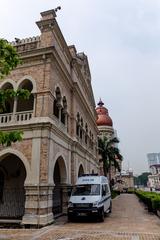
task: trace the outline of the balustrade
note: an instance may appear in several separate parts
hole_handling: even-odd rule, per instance
[[[9,123],[14,123],[18,122],[27,121],[31,119],[32,119],[33,115],[33,111],[26,111],[22,112],[16,112],[14,116],[13,113],[0,114],[0,123],[1,125],[5,125]]]
[[[67,126],[62,123],[57,117],[53,115],[52,118],[54,121],[55,125],[59,128],[64,132],[67,133]]]
[[[13,114],[12,116],[12,113],[7,113],[5,114],[0,114],[0,123],[5,124],[11,122]]]
[[[15,114],[15,121],[19,122],[20,121],[27,121],[31,119],[33,114],[33,112],[31,111],[26,111],[24,112],[19,112]]]

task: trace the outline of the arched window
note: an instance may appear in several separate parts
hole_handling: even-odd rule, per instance
[[[1,111],[0,110],[0,114],[8,113],[12,113],[13,111],[14,101],[14,97],[10,98],[7,98],[5,101],[5,105],[1,107],[4,109]],[[13,90],[13,87],[11,83],[8,82],[4,84],[1,89],[6,91],[7,90]]]
[[[82,140],[83,136],[83,119],[81,117],[80,126],[80,137]]]
[[[88,126],[86,122],[85,129],[85,142],[87,145],[88,141]]]
[[[79,167],[78,173],[78,177],[82,176],[84,173],[84,169],[82,165],[82,163]]]
[[[17,112],[28,111],[33,111],[34,103],[34,97],[32,93],[31,93],[29,99],[19,98],[18,97],[17,104]],[[33,88],[33,85],[31,81],[27,79],[23,81],[20,85],[18,89],[25,89],[29,91],[29,92],[32,92]]]
[[[91,140],[92,136],[91,129],[89,132],[89,146],[91,149],[92,142],[92,138]]]
[[[61,110],[61,121],[65,126],[67,119],[66,120],[67,111],[67,104],[66,97],[63,97],[63,106]]]
[[[80,115],[78,111],[76,121],[76,135],[79,136],[80,126]]]
[[[55,95],[56,95],[54,100],[53,113],[57,118],[59,118],[61,103],[61,93],[59,87],[57,87],[56,90]]]
[[[91,147],[93,150],[94,141],[93,134],[91,134]]]

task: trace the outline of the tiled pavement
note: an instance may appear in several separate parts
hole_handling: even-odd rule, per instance
[[[25,229],[13,230],[0,230],[0,240],[64,240],[115,240],[160,240],[160,219],[156,216],[147,212],[144,208],[143,204],[140,203],[135,195],[123,194],[116,198],[113,202],[113,211],[111,215],[105,219],[105,223],[98,223],[95,221],[90,222],[88,221],[81,221],[74,223],[67,223],[66,217],[59,219],[56,224],[37,230],[29,230]]]

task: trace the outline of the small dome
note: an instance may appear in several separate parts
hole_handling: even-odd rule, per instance
[[[100,100],[98,104],[98,108],[97,106],[96,110],[98,117],[96,122],[98,126],[111,126],[112,128],[113,124],[112,119],[110,117],[108,113],[107,107],[106,109],[103,105],[104,105],[104,104],[100,98]]]

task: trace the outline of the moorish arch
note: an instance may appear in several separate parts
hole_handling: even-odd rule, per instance
[[[94,168],[93,170],[92,168],[91,174],[95,174]]]
[[[36,82],[31,76],[27,75],[26,75],[22,77],[17,83],[16,89],[20,88],[25,80],[29,80],[32,84],[33,88],[32,89],[32,93],[36,93],[37,91],[37,87]]]
[[[78,171],[78,177],[82,176],[83,173],[84,175],[84,168],[82,164],[80,164]]]
[[[26,170],[26,175],[25,184],[26,186],[29,182],[30,183],[31,174],[31,170],[30,165],[27,159],[24,155],[24,154],[17,150],[9,147],[10,148],[5,149],[0,151],[0,163],[3,159],[4,157],[5,159],[5,156],[12,154],[18,157],[22,161],[24,165]]]
[[[0,83],[0,89],[4,89],[4,86],[9,85],[7,84],[11,85],[14,90],[16,90],[16,82],[11,79],[8,79],[4,80],[4,81]]]
[[[1,153],[0,158],[0,219],[22,219],[25,209],[25,190],[24,185],[27,174],[27,172],[24,164],[22,160],[16,155],[12,153],[9,152],[4,154]]]
[[[5,101],[5,106],[1,114],[12,113],[13,113],[14,103],[14,97],[9,97],[11,98],[7,98]],[[7,90],[11,91],[9,90],[14,90],[14,86],[12,82],[7,81],[2,84],[4,85],[1,85],[0,89],[3,90]]]
[[[65,162],[62,156],[59,156],[56,161],[54,166],[53,175],[54,188],[53,191],[53,208],[52,210],[54,215],[56,215],[62,213],[63,209],[63,187],[67,182],[67,170]]]
[[[33,92],[33,86],[34,88],[32,81],[28,79],[24,79],[18,86],[17,90],[24,89],[29,91],[30,93],[30,95],[28,99],[20,98],[20,96],[17,100],[17,107],[16,112],[20,112],[33,111],[34,105],[34,96],[32,92]]]
[[[57,86],[54,94],[53,112],[53,113],[58,119],[60,115],[60,112],[62,104],[62,98],[61,89],[58,87]]]

